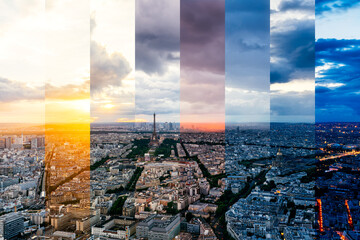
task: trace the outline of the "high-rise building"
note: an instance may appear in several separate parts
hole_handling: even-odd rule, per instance
[[[24,219],[22,215],[18,213],[14,212],[1,216],[0,219],[0,239],[8,239],[13,238],[24,232]]]

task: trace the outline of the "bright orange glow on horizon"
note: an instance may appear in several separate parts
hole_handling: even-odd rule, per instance
[[[69,85],[60,86],[60,87],[45,88],[45,117],[46,123],[57,123],[61,124],[70,123],[91,123],[90,112],[90,85],[88,81],[71,86],[76,86],[80,89],[72,92],[72,97],[70,98],[67,93],[69,90]]]
[[[185,130],[197,131],[210,132],[221,132],[225,131],[225,122],[215,123],[197,123],[185,122],[181,122],[180,125],[182,131]]]
[[[52,102],[46,101],[46,107],[45,105],[46,110],[45,117],[46,123],[57,123],[61,124],[66,123],[91,123],[90,112],[90,107],[87,100],[75,101]]]

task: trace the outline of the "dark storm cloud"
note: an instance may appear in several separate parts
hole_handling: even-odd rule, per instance
[[[182,54],[181,59],[181,67],[196,69],[197,70],[208,71],[219,74],[224,74],[224,61],[225,33],[224,25],[225,17],[225,6],[224,1],[213,0],[201,1],[183,0],[181,3],[181,22],[180,26],[181,36],[181,50]]]
[[[45,98],[45,92],[44,87],[38,87],[32,88],[27,86],[23,83],[10,80],[9,79],[0,77],[0,102],[10,102],[22,100],[44,100]]]
[[[131,72],[131,68],[128,62],[123,55],[117,52],[110,54],[105,50],[107,49],[94,41],[92,41],[90,55],[91,53],[91,66],[90,71],[91,83],[90,81],[91,89],[91,94],[97,93],[110,86],[122,86],[122,80]]]
[[[179,67],[180,59],[180,0],[137,0],[135,8],[135,82],[135,93],[136,115],[146,115],[150,117],[155,112],[159,115],[159,119],[166,121],[173,120],[178,122],[179,108],[179,89],[180,71]]]
[[[180,34],[181,39],[180,43],[181,55],[180,63],[181,65],[181,114],[186,121],[200,121],[207,122],[211,117],[217,121],[223,121],[225,110],[225,0],[182,0],[180,4]]]
[[[359,6],[360,4],[359,0],[316,0],[316,14],[319,15],[320,15],[326,12],[339,11],[344,11],[355,6]]]
[[[338,39],[320,39],[316,41],[316,65],[319,67],[326,65],[331,67],[327,69],[319,69],[318,72],[319,76],[317,78],[316,97],[317,121],[337,121],[340,116],[350,111],[354,112],[352,116],[348,118],[347,122],[356,119],[360,119],[360,69],[360,40],[348,39],[336,40]]]
[[[173,14],[180,11],[178,1],[158,0],[136,0],[136,34],[135,38],[136,42],[136,50],[135,54],[136,60],[136,70],[141,70],[148,74],[152,74],[156,73],[161,75],[164,74],[167,68],[167,64],[174,60],[178,62],[178,58],[180,39],[179,26],[180,22],[179,17]]]
[[[270,84],[277,84],[279,90],[272,90],[270,101],[271,121],[276,120],[294,122],[294,121],[307,122],[314,120],[315,102],[314,91],[309,87],[309,80],[314,79],[315,51],[315,22],[314,18],[315,8],[313,0],[281,0],[276,10],[271,11],[271,22],[270,37],[271,41],[270,54],[271,58],[270,69]],[[305,87],[309,89],[306,91],[299,91]],[[291,84],[293,84],[294,89],[290,89]],[[287,83],[294,81],[293,83],[287,84]]]
[[[271,32],[271,41],[272,45],[271,52],[271,56],[279,60],[271,63],[271,83],[282,83],[291,81],[295,72],[302,72],[302,74],[296,78],[308,78],[313,76],[314,70],[313,72],[315,57],[315,46],[314,42],[315,38],[315,27],[314,20],[290,20],[286,22],[287,26],[291,26],[290,30]]]
[[[269,48],[270,36],[269,1],[265,0],[253,1],[237,0],[226,1],[226,83],[227,87],[237,87],[248,90],[269,91]]]

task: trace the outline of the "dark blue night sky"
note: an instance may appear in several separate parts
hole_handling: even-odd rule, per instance
[[[318,32],[316,42],[316,103],[316,122],[360,122],[360,44],[358,23],[359,25],[359,19],[352,19],[354,12],[359,10],[360,2],[357,0],[316,0],[316,20],[319,24]],[[333,19],[339,20],[348,23],[350,18],[353,24],[347,25],[342,23],[337,26],[331,22],[329,23]]]
[[[333,121],[360,121],[360,40],[348,39],[318,39],[316,42],[316,67],[322,70],[318,70],[319,75],[316,80],[317,84],[316,91],[316,122]]]

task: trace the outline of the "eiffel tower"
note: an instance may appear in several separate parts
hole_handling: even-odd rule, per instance
[[[154,112],[153,117],[153,132],[151,138],[150,144],[148,145],[153,146],[158,146],[159,144],[158,135],[157,137],[156,128],[156,115]]]

